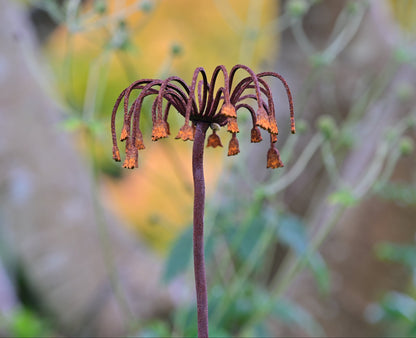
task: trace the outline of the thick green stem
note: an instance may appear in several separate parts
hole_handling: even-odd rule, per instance
[[[201,122],[197,122],[196,127],[193,146],[192,161],[194,188],[194,203],[193,226],[193,243],[194,265],[195,281],[197,301],[198,331],[198,337],[203,338],[208,337],[208,311],[207,288],[204,257],[204,240],[203,235],[205,196],[205,187],[203,165],[204,142],[209,123]]]

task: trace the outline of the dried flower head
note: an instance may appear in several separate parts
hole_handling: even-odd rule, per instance
[[[217,132],[221,127],[227,125],[227,129],[231,134],[228,150],[228,156],[237,155],[240,151],[237,136],[239,130],[237,113],[242,107],[250,112],[252,119],[251,142],[256,143],[263,141],[259,127],[270,133],[270,147],[267,153],[267,168],[276,168],[283,167],[276,145],[278,132],[272,95],[269,85],[265,82],[264,77],[276,77],[282,82],[286,90],[289,102],[290,111],[291,131],[295,134],[295,128],[292,97],[286,81],[277,73],[268,72],[256,74],[248,67],[241,65],[235,65],[228,74],[224,66],[217,66],[209,83],[203,67],[195,69],[190,87],[181,78],[173,76],[165,80],[151,79],[143,79],[134,82],[119,95],[112,112],[111,126],[113,145],[113,159],[121,162],[115,127],[116,113],[121,102],[124,97],[124,121],[120,139],[126,142],[126,157],[122,167],[132,169],[138,167],[138,150],[144,149],[143,137],[140,127],[140,116],[144,98],[151,95],[156,96],[153,102],[151,111],[152,119],[152,140],[156,141],[169,135],[170,129],[167,119],[172,107],[183,116],[185,120],[176,137],[178,139],[193,141],[192,169],[194,182],[194,226],[193,239],[195,283],[196,287],[198,322],[198,337],[208,337],[208,308],[203,239],[203,228],[205,189],[203,165],[204,144],[207,130],[211,126],[212,132],[207,141],[207,147],[223,147]],[[233,86],[233,80],[238,69],[244,70],[249,75]],[[130,94],[135,90],[139,90],[139,95],[129,107]],[[219,73],[223,74],[224,86],[216,88],[216,83]],[[252,101],[258,105],[255,109],[245,101]],[[201,74],[202,79],[196,82]]]
[[[144,99],[148,96],[154,96],[151,112],[153,125],[152,134],[153,141],[168,137],[170,133],[170,128],[167,120],[172,107],[185,118],[184,124],[180,129],[176,137],[185,141],[194,139],[195,129],[195,123],[202,121],[218,128],[227,125],[227,130],[232,134],[227,155],[231,156],[239,153],[238,141],[236,135],[239,131],[238,120],[238,112],[244,107],[252,116],[251,142],[256,143],[263,141],[259,127],[270,133],[270,139],[271,147],[268,153],[274,154],[274,144],[277,140],[278,129],[276,120],[274,103],[271,90],[264,78],[271,77],[279,79],[285,87],[289,103],[290,113],[291,132],[295,134],[295,127],[292,96],[289,87],[282,76],[273,72],[265,72],[256,74],[249,68],[243,65],[235,65],[229,73],[223,65],[216,67],[209,83],[205,70],[200,67],[195,70],[189,87],[180,77],[172,76],[165,80],[153,79],[143,79],[134,82],[119,95],[112,112],[111,127],[113,138],[113,159],[120,162],[120,152],[117,145],[117,139],[115,125],[115,118],[119,106],[124,97],[124,122],[120,137],[120,141],[126,141],[126,158],[122,167],[129,168],[137,167],[138,150],[145,148],[140,127],[140,116]],[[223,146],[215,129],[208,139],[207,147]],[[238,70],[244,71],[249,75],[240,81],[234,84],[235,75]],[[276,168],[283,165],[272,165],[272,159],[273,155],[267,155],[267,167]],[[140,92],[129,108],[129,101],[134,90]],[[222,72],[224,86],[217,86],[217,77]],[[256,103],[255,109],[249,102]]]

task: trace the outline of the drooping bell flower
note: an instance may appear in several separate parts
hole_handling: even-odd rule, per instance
[[[214,128],[212,134],[208,137],[207,142],[207,147],[211,147],[215,148],[219,146],[222,147],[224,146],[222,144],[220,138],[217,134],[215,129]]]
[[[239,144],[238,140],[236,136],[236,133],[234,133],[233,132],[232,137],[229,143],[228,150],[228,156],[232,156],[236,155],[240,152],[239,148]]]
[[[277,148],[273,145],[272,144],[268,151],[267,156],[267,168],[271,168],[274,169],[282,167],[284,167],[284,166],[280,158],[280,154]]]

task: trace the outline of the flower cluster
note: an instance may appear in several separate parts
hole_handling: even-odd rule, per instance
[[[222,147],[221,141],[217,133],[218,129],[226,125],[231,137],[228,147],[228,157],[240,153],[237,135],[239,128],[237,121],[237,113],[242,107],[250,112],[252,119],[251,142],[255,143],[263,141],[259,127],[269,132],[270,142],[270,147],[267,153],[267,168],[277,168],[283,166],[279,153],[275,145],[277,141],[278,128],[276,120],[274,103],[270,87],[265,81],[265,77],[274,77],[280,80],[285,87],[289,103],[291,132],[295,134],[295,127],[292,94],[284,78],[279,74],[272,72],[264,72],[256,74],[249,68],[243,65],[237,65],[232,68],[229,74],[223,65],[216,67],[209,83],[205,70],[199,66],[194,72],[190,87],[180,77],[172,76],[165,80],[153,79],[142,79],[134,82],[122,92],[117,99],[112,113],[111,126],[113,145],[113,160],[121,161],[117,140],[115,125],[116,113],[121,102],[124,97],[124,121],[120,141],[126,141],[126,156],[123,167],[131,169],[138,166],[138,150],[144,149],[143,137],[140,127],[140,116],[144,98],[150,95],[155,96],[152,106],[152,141],[170,136],[168,116],[172,107],[184,117],[185,121],[175,139],[194,140],[195,123],[202,121],[211,125],[212,132],[207,141],[207,147]],[[249,75],[233,85],[236,72],[241,69]],[[140,90],[139,94],[129,107],[129,99],[133,90]],[[224,87],[216,86],[217,78],[222,72]],[[256,102],[256,109],[251,105],[250,101]],[[198,81],[199,76],[203,77]]]

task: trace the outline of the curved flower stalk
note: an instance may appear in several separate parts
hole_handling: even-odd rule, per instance
[[[172,108],[184,117],[184,124],[179,130],[176,139],[189,140],[194,141],[192,160],[194,187],[194,225],[193,242],[194,266],[197,300],[198,328],[198,337],[208,337],[208,309],[203,240],[203,226],[205,191],[203,164],[203,155],[206,133],[209,128],[213,130],[207,140],[207,147],[223,147],[217,131],[222,127],[226,127],[231,136],[228,146],[228,156],[236,155],[240,152],[238,138],[239,128],[237,118],[242,108],[249,111],[252,119],[251,142],[257,143],[262,141],[261,128],[268,132],[270,145],[267,155],[267,168],[276,168],[283,167],[279,152],[275,145],[278,133],[274,104],[271,90],[265,79],[271,77],[279,79],[285,88],[289,102],[291,132],[295,134],[295,126],[292,96],[288,85],[282,76],[273,72],[254,73],[248,66],[237,65],[232,68],[229,74],[223,65],[216,67],[209,83],[205,70],[201,66],[195,70],[189,87],[180,77],[172,76],[165,80],[153,79],[142,79],[134,82],[120,93],[113,108],[111,120],[111,128],[113,144],[113,160],[121,161],[117,140],[115,121],[119,106],[123,99],[124,117],[120,140],[126,142],[124,168],[132,169],[138,167],[138,151],[146,148],[140,126],[140,117],[143,100],[148,96],[154,96],[151,112],[153,128],[151,137],[154,142],[171,134],[168,118]],[[233,85],[235,76],[240,69],[249,75]],[[221,72],[224,86],[217,85],[217,79]],[[129,106],[133,92],[140,92]],[[252,106],[253,101],[257,107]]]

